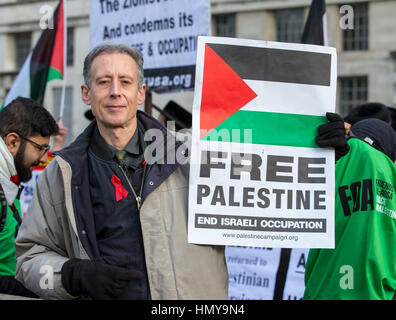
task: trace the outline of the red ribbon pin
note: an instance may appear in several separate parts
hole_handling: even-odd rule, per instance
[[[14,175],[10,177],[10,181],[17,185],[21,184],[20,183],[19,179],[17,174],[15,175]]]
[[[121,181],[117,176],[113,174],[111,181],[115,188],[115,192],[116,200],[117,202],[121,200],[123,197],[126,198],[128,194],[128,191],[122,186]]]

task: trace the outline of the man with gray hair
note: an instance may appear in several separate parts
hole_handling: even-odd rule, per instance
[[[228,276],[223,247],[189,244],[187,240],[188,176],[189,169],[187,156],[182,157],[168,154],[186,150],[184,142],[178,139],[181,135],[169,131],[155,119],[136,108],[145,101],[146,86],[143,82],[143,59],[136,49],[121,45],[102,45],[93,49],[87,56],[84,63],[84,83],[81,87],[82,101],[89,105],[95,118],[84,131],[71,145],[61,150],[39,178],[33,199],[16,240],[17,267],[16,278],[39,296],[46,299],[68,299],[89,297],[96,299],[228,299]],[[150,143],[144,139],[150,129],[156,133],[156,141]],[[166,159],[185,159],[169,164]],[[154,150],[153,158],[147,153],[147,149]],[[163,139],[158,139],[158,131],[163,135]]]

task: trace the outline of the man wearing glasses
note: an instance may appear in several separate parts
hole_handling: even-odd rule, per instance
[[[47,162],[50,136],[58,134],[58,126],[49,112],[39,104],[30,99],[19,97],[13,101],[0,112],[0,162],[0,288],[0,293],[34,297],[35,295],[22,286],[15,278],[16,260],[14,242],[21,223],[19,196],[22,190],[20,183],[31,179],[33,168],[38,165]]]

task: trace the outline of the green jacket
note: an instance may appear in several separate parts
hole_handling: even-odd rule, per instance
[[[2,229],[0,232],[0,275],[11,276],[15,275],[16,266],[15,245],[15,236],[17,231],[18,225],[16,220],[13,215],[13,212],[7,204],[7,209],[4,227]],[[20,216],[20,208],[20,204],[17,198],[14,203]]]
[[[0,215],[0,275],[9,276],[15,275],[16,267],[15,244],[15,237],[18,224],[10,208],[13,204],[16,206],[20,219],[20,205],[19,200],[16,199],[19,191],[19,186],[14,182],[17,175],[13,156],[12,156],[2,138],[0,138],[0,183],[2,190],[0,193],[0,210],[3,205],[7,206],[7,210]]]
[[[306,266],[304,299],[392,299],[396,289],[396,197],[395,193],[396,183],[396,166],[386,155],[378,151],[359,139],[349,139],[350,152],[338,161],[335,167],[336,188],[335,211],[335,249],[314,249],[310,250]]]

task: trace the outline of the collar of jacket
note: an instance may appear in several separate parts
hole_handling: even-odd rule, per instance
[[[115,161],[115,154],[118,150],[116,148],[109,145],[106,142],[100,134],[98,128],[96,127],[92,136],[92,139],[90,143],[90,148],[95,155],[102,159],[106,161],[111,161],[109,162]],[[128,154],[134,157],[139,156],[140,154],[145,148],[144,139],[142,142],[140,138],[144,136],[144,129],[140,121],[138,121],[137,129],[135,133],[123,150]]]
[[[185,149],[181,147],[184,143],[186,139],[184,135],[175,133],[168,130],[158,121],[149,115],[139,110],[137,110],[137,116],[143,125],[146,133],[147,142],[148,146],[153,146],[147,154],[145,152],[145,161],[150,165],[155,163],[166,164],[167,158],[167,154],[171,152],[175,153],[179,148],[185,150],[189,148],[186,144]],[[82,174],[82,171],[86,169],[80,164],[87,161],[87,151],[91,141],[92,136],[96,127],[97,127],[96,120],[93,120],[83,132],[77,137],[73,143],[59,151],[53,153],[54,155],[58,155],[70,163],[73,173],[72,184],[81,184]],[[163,143],[157,143],[157,138],[160,133],[162,133]],[[171,165],[177,167],[185,163],[179,163],[175,161],[177,163]],[[154,143],[149,142],[154,140]]]
[[[11,177],[17,174],[15,166],[13,157],[9,151],[3,139],[0,137],[0,184],[2,185],[7,202],[10,206],[14,203],[15,199],[18,195],[19,189],[18,185],[11,181]]]

